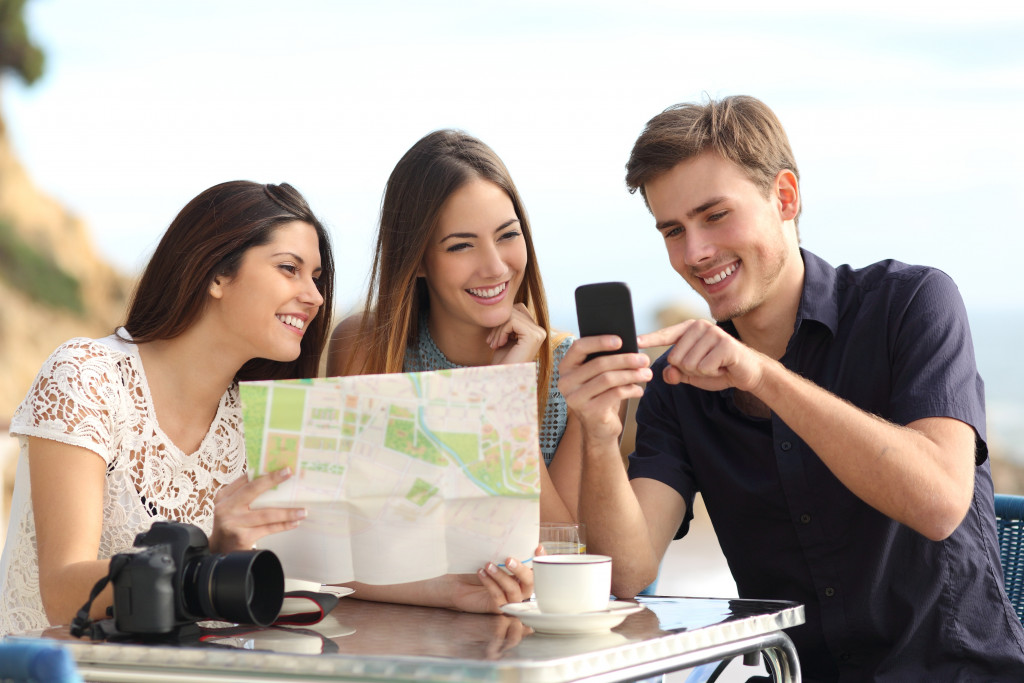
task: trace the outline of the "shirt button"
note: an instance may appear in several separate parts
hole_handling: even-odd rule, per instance
[[[781,450],[785,452],[791,450],[792,446],[791,442],[787,441],[783,441],[780,445]]]
[[[811,517],[809,514],[805,513],[800,516],[800,521],[805,524],[807,524],[811,521]]]
[[[830,597],[834,596],[836,590],[832,587],[827,587],[824,591],[825,596]]]

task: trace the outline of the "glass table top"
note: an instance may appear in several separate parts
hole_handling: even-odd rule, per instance
[[[553,681],[581,678],[777,632],[804,622],[803,606],[785,601],[664,597],[640,597],[636,601],[645,608],[626,617],[622,624],[608,631],[583,635],[552,635],[535,632],[512,616],[461,613],[442,609],[377,603],[344,597],[328,617],[313,627],[204,629],[203,642],[192,641],[175,645],[144,643],[96,643],[70,638],[65,627],[29,634],[62,640],[84,672],[96,667],[106,670],[159,670],[171,680],[200,672],[244,674],[254,680],[322,679],[377,680]],[[115,677],[94,680],[122,680]]]

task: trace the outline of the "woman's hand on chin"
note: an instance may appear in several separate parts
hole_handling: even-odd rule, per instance
[[[536,323],[525,304],[517,303],[513,308],[511,317],[503,325],[493,328],[487,340],[491,348],[495,350],[492,365],[517,363],[535,361],[548,333]]]

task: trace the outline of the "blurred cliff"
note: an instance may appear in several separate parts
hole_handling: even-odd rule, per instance
[[[24,396],[43,361],[56,346],[73,336],[102,336],[110,333],[121,318],[131,282],[98,256],[85,223],[64,206],[37,188],[20,162],[0,110],[0,304],[0,429],[4,429],[15,407]],[[0,80],[14,76],[29,86],[41,77],[44,66],[44,53],[30,38],[23,18],[24,0],[0,0]]]
[[[0,303],[0,423],[5,423],[25,394],[41,364],[56,346],[73,336],[103,336],[110,333],[122,317],[130,282],[97,255],[85,223],[57,201],[38,189],[17,158],[4,123],[0,117]]]

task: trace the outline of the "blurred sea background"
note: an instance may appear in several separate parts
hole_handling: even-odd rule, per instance
[[[1024,363],[1022,359],[1022,343],[1024,339],[1024,313],[1003,313],[986,311],[970,314],[971,322],[979,368],[986,387],[986,403],[990,445],[1018,466],[1024,466]]]

